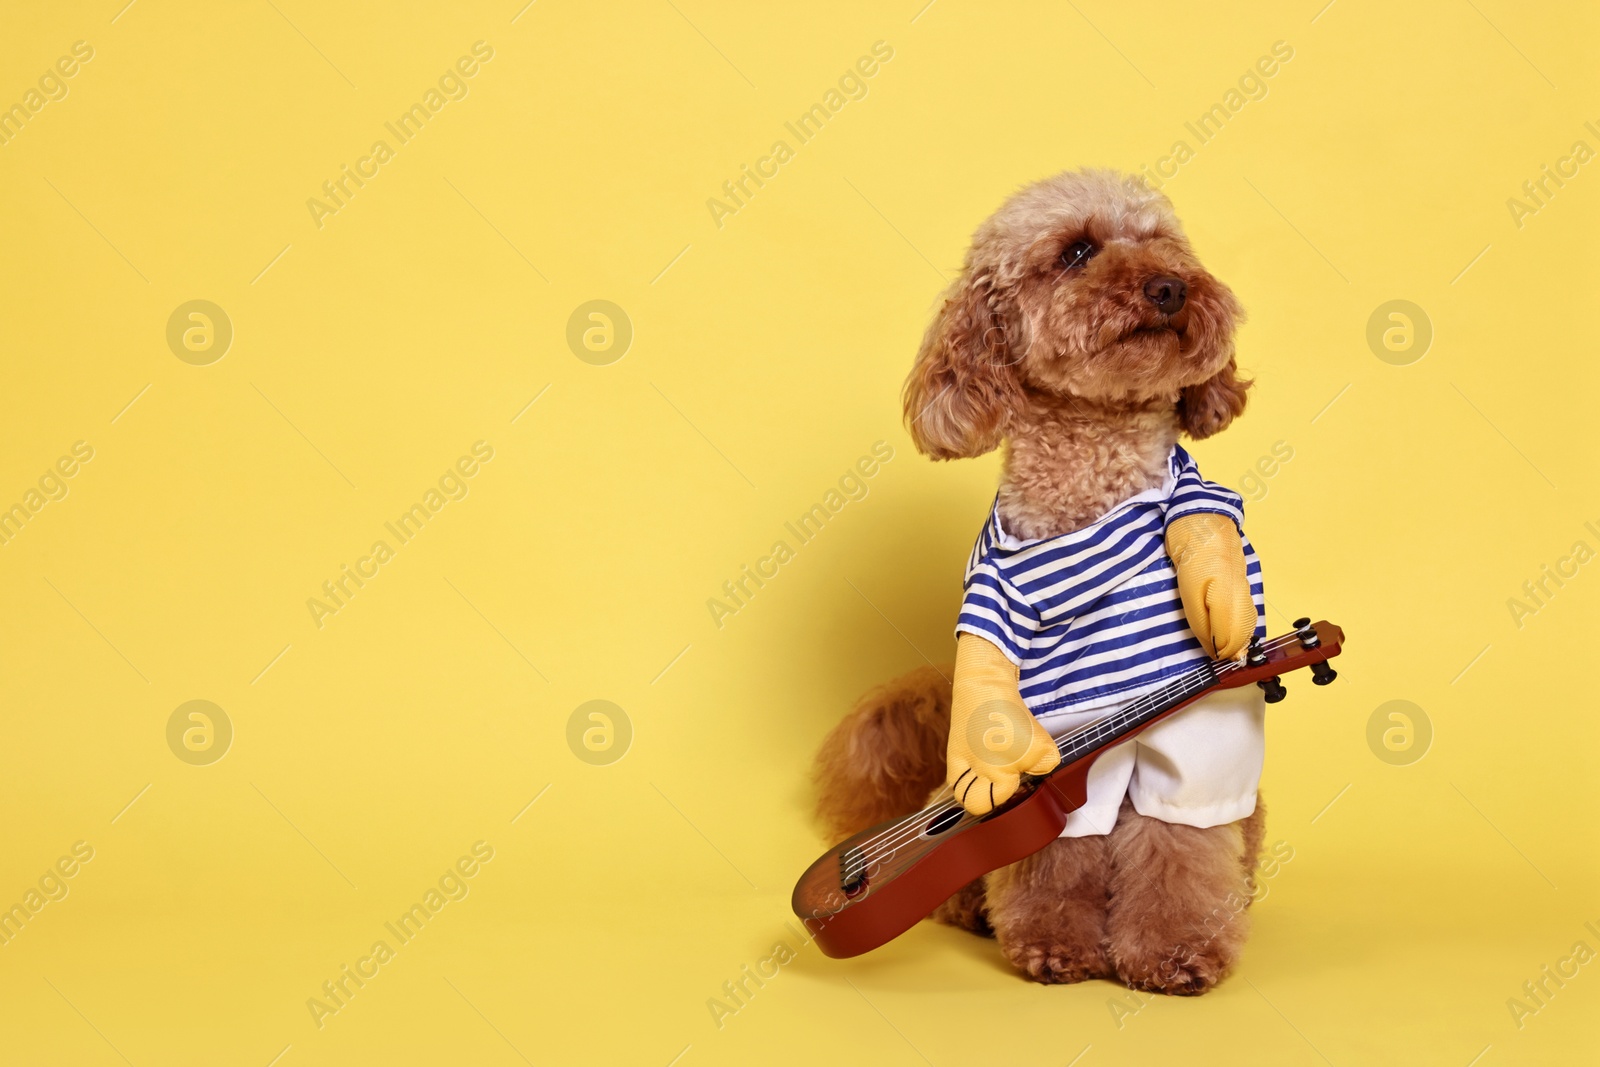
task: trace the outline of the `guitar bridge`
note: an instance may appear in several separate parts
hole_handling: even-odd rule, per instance
[[[839,858],[840,874],[840,889],[848,896],[853,896],[859,893],[865,888],[866,876],[866,862],[864,856],[858,847],[842,851]]]

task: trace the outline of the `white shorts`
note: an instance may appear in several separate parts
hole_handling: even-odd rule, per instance
[[[1215,691],[1134,737],[1102,753],[1092,765],[1087,779],[1087,802],[1069,815],[1061,837],[1107,835],[1115,823],[1123,796],[1127,795],[1138,813],[1167,822],[1205,828],[1235,821],[1253,814],[1264,757],[1264,693],[1255,685]],[[1067,709],[1038,716],[1041,725],[1058,738],[1116,710],[1104,707],[1088,711]]]

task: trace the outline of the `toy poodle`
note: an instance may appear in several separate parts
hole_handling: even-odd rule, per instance
[[[982,225],[919,350],[904,390],[905,418],[917,449],[939,461],[1004,450],[997,498],[967,565],[954,669],[920,668],[868,694],[826,738],[815,765],[819,817],[840,839],[951,793],[976,814],[1005,803],[1024,773],[1044,773],[1055,765],[1053,738],[1078,729],[1203,659],[1235,657],[1262,628],[1261,569],[1243,529],[1239,495],[1202,479],[1178,438],[1204,439],[1223,430],[1244,409],[1249,382],[1237,374],[1233,335],[1244,314],[1233,293],[1200,265],[1166,197],[1135,178],[1104,171],[1074,171],[1022,188]],[[1090,774],[1088,801],[1051,846],[968,885],[932,917],[995,938],[1004,956],[1030,979],[1047,983],[1108,977],[1140,990],[1202,994],[1229,972],[1245,942],[1265,815],[1256,795],[1263,755],[1261,694],[1253,686],[1211,695],[1101,755]],[[1022,743],[991,759],[970,751],[990,724],[1006,722],[1005,708],[1025,708]]]

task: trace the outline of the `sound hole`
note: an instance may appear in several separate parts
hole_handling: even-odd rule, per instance
[[[926,836],[936,836],[950,829],[960,821],[964,811],[959,808],[955,808],[938,816],[929,823],[925,831]]]

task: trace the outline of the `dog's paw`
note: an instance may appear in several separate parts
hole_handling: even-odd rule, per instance
[[[1210,947],[1194,948],[1179,945],[1154,960],[1119,960],[1117,975],[1129,988],[1168,995],[1193,996],[1209,992],[1228,972],[1232,962]]]
[[[1110,969],[1103,951],[1097,947],[1092,950],[1060,942],[1045,941],[1008,945],[1003,948],[1009,961],[1031,980],[1046,984],[1066,984],[1109,976]]]

